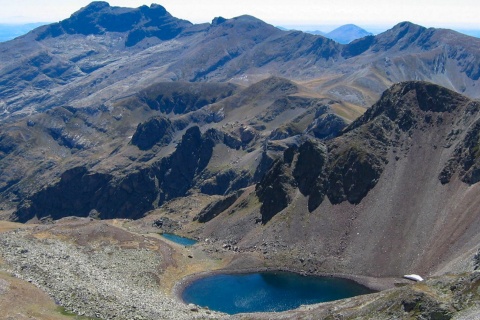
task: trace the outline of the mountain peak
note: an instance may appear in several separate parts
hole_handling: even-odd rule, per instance
[[[428,29],[424,27],[407,21],[396,24],[393,28],[392,28],[380,34],[376,38],[376,51],[387,50],[397,46],[399,50],[403,50],[407,48],[421,37],[423,33]]]
[[[94,1],[92,2],[86,6],[80,9],[72,15],[79,14],[86,12],[97,12],[109,7],[110,7],[109,3],[104,1]]]
[[[423,81],[408,81],[395,84],[383,93],[379,100],[359,118],[348,127],[346,131],[350,131],[384,114],[393,121],[403,124],[408,120],[418,114],[431,113],[454,112],[456,108],[466,104],[470,99],[458,93],[444,87],[431,83]]]
[[[372,35],[371,33],[353,24],[347,24],[337,28],[329,33],[325,34],[325,37],[329,38],[339,43],[343,44],[347,44],[357,39]]]
[[[170,15],[164,7],[154,3],[150,7],[144,6],[136,8],[111,7],[107,2],[99,1],[95,1],[76,12],[69,18],[58,23],[50,25],[43,33],[38,36],[37,40],[41,40],[49,37],[55,37],[65,34],[79,34],[88,35],[92,34],[96,35],[111,32],[127,33],[126,46],[132,46],[143,40],[144,38],[155,37],[161,40],[168,40],[175,37],[186,28],[192,25],[190,22],[178,19]]]
[[[249,15],[240,15],[242,16],[235,17],[231,19],[237,22],[246,23],[252,23],[257,24],[261,23],[262,24],[266,24],[265,22],[253,16]]]
[[[402,21],[393,26],[392,29],[407,28],[425,28],[421,26],[416,24],[409,21]]]

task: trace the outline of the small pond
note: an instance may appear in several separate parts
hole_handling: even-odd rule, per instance
[[[167,233],[163,233],[162,236],[167,239],[178,244],[186,246],[191,246],[193,245],[198,242],[196,240],[183,237],[173,234]]]
[[[191,303],[214,310],[232,314],[250,312],[279,312],[294,309],[302,305],[331,301],[374,292],[368,288],[348,279],[328,277],[306,276],[288,272],[259,272],[246,274],[217,274],[194,281],[185,288],[182,294],[182,299],[187,303]]]

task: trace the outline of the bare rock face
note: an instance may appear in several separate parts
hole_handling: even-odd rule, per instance
[[[240,137],[243,144],[247,144],[251,142],[256,136],[256,134],[255,129],[250,126],[243,126],[239,129],[240,133]]]
[[[456,172],[458,172],[463,182],[470,184],[474,184],[480,181],[480,121],[477,121],[468,132],[461,144],[456,147],[454,154],[440,174],[439,178],[443,185],[444,184],[448,183]],[[479,103],[475,103],[470,106],[478,112],[480,108]]]
[[[264,176],[260,182],[256,185],[256,193],[262,204],[260,209],[262,217],[262,223],[264,224],[271,220],[270,219],[289,205],[292,199],[293,186],[295,186],[295,181],[291,173],[291,166],[280,159],[274,163],[272,167]]]
[[[346,121],[334,114],[330,113],[323,114],[323,109],[321,113],[317,112],[316,118],[314,122],[310,125],[307,131],[313,134],[316,138],[321,139],[330,139],[335,137],[339,135],[343,129],[347,126]]]
[[[141,150],[146,150],[150,149],[157,144],[162,145],[166,145],[171,142],[173,133],[173,129],[171,121],[167,118],[159,116],[158,117],[154,117],[144,123],[139,124],[132,138],[131,143],[136,146]]]
[[[383,161],[373,154],[365,152],[363,150],[352,147],[336,155],[332,161],[332,165],[330,170],[328,196],[330,201],[334,204],[340,203],[346,200],[354,204],[358,204],[377,183],[384,166]]]
[[[309,197],[308,208],[310,212],[316,209],[323,201],[325,195],[327,179],[326,173],[328,158],[327,149],[325,145],[312,139],[302,144],[298,150],[298,156],[293,173],[298,185],[300,192],[304,195]]]
[[[234,204],[237,199],[244,193],[240,190],[223,198],[211,203],[204,208],[198,215],[194,217],[194,221],[197,221],[201,223],[205,223],[211,220],[227,209]]]

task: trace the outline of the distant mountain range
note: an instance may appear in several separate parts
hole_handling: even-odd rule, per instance
[[[353,24],[347,24],[339,27],[329,32],[324,32],[319,30],[309,31],[304,32],[315,35],[320,35],[333,40],[341,44],[348,44],[354,40],[362,38],[368,36],[373,35],[373,34]],[[276,27],[283,31],[289,31],[289,29],[281,27]]]
[[[349,43],[354,40],[361,38],[365,36],[376,34],[384,32],[388,28],[374,27],[375,31],[371,32],[365,30],[353,24],[347,24],[339,27],[329,32],[325,32],[320,30],[308,30],[304,32],[316,35],[321,35],[341,43],[345,44]],[[480,29],[460,29],[455,29],[456,31],[469,36],[480,38]],[[295,30],[295,28],[287,28],[278,26],[276,27],[283,31]]]
[[[305,31],[308,33],[324,36],[337,42],[343,44],[348,44],[354,40],[373,35],[373,34],[353,24],[346,24],[335,29],[330,32],[326,33],[317,30],[315,31]]]

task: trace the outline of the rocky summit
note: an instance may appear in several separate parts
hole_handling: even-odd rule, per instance
[[[112,7],[107,2],[93,2],[63,21],[38,28],[21,37],[0,44],[0,309],[10,318],[66,319],[71,312],[78,317],[109,319],[275,318],[410,319],[473,319],[479,315],[480,217],[479,213],[480,149],[480,40],[445,29],[427,28],[403,21],[381,35],[368,35],[344,45],[319,35],[280,30],[252,16],[212,19],[212,23],[196,24],[171,16],[160,4],[133,8]],[[269,313],[229,316],[180,301],[182,287],[199,276],[219,272],[238,272],[250,270],[286,270],[315,275],[337,275],[358,281],[380,292],[330,303],[313,305],[273,315]],[[192,247],[184,247],[159,236],[163,233],[173,233],[198,240]],[[427,281],[415,284],[401,277],[406,274],[419,274]]]

